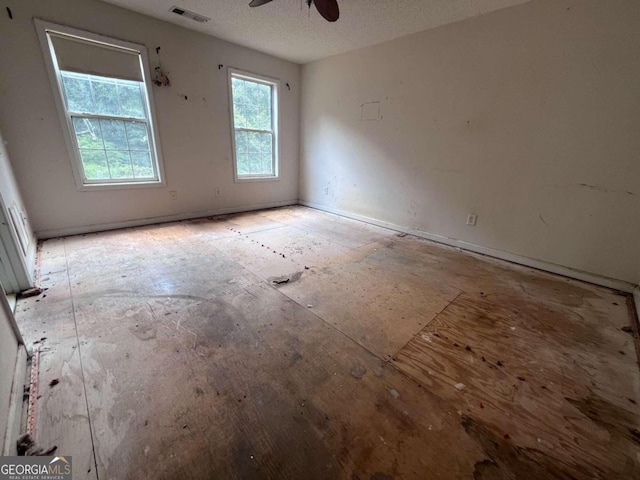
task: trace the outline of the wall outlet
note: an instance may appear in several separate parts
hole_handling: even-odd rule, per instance
[[[169,193],[172,200],[177,200],[177,198],[178,194],[177,191],[170,191]]]
[[[329,187],[327,186],[326,185],[323,189],[323,193],[324,195],[328,195],[329,193]]]
[[[220,196],[221,194],[220,189],[218,188],[215,189],[215,194],[216,196]]]
[[[477,215],[475,214],[468,214],[467,218],[466,225],[471,226],[476,226],[477,219]]]

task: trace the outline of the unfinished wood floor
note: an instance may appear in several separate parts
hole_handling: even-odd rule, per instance
[[[73,455],[75,479],[374,479],[640,479],[640,378],[633,335],[621,330],[635,322],[630,298],[612,291],[439,245],[420,239],[299,206],[252,213],[44,241],[41,252],[40,283],[47,289],[42,296],[18,301],[17,318],[28,342],[42,340],[37,440],[44,445],[58,444],[58,454]]]

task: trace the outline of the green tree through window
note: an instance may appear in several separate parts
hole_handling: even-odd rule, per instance
[[[134,180],[154,180],[157,176],[152,158],[146,100],[144,92],[144,84],[140,82],[103,77],[73,72],[61,71],[62,83],[67,106],[81,159],[85,177],[88,181],[115,180],[129,181]]]

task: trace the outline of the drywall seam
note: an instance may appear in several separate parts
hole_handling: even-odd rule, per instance
[[[383,227],[409,234],[472,252],[477,253],[533,268],[617,290],[627,293],[633,293],[638,306],[640,293],[634,293],[634,288],[637,290],[637,286],[631,283],[565,267],[551,263],[479,245],[464,241],[442,236],[419,230],[415,230],[402,226],[345,211],[306,201],[300,200],[300,204],[309,207]]]
[[[73,235],[89,233],[148,225],[193,219],[210,216],[238,213],[271,208],[294,205],[298,204],[297,200],[282,201],[269,203],[224,208],[173,215],[153,217],[110,223],[45,230],[35,232],[38,239],[43,240],[59,237]]]

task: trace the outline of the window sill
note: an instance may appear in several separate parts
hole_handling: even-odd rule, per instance
[[[87,191],[110,190],[117,190],[137,188],[148,188],[165,187],[167,182],[161,181],[149,181],[147,182],[132,182],[114,183],[92,184],[82,184],[79,188],[80,191]]]
[[[235,183],[255,182],[274,181],[278,181],[281,179],[277,176],[266,176],[264,177],[236,177],[235,179]]]

